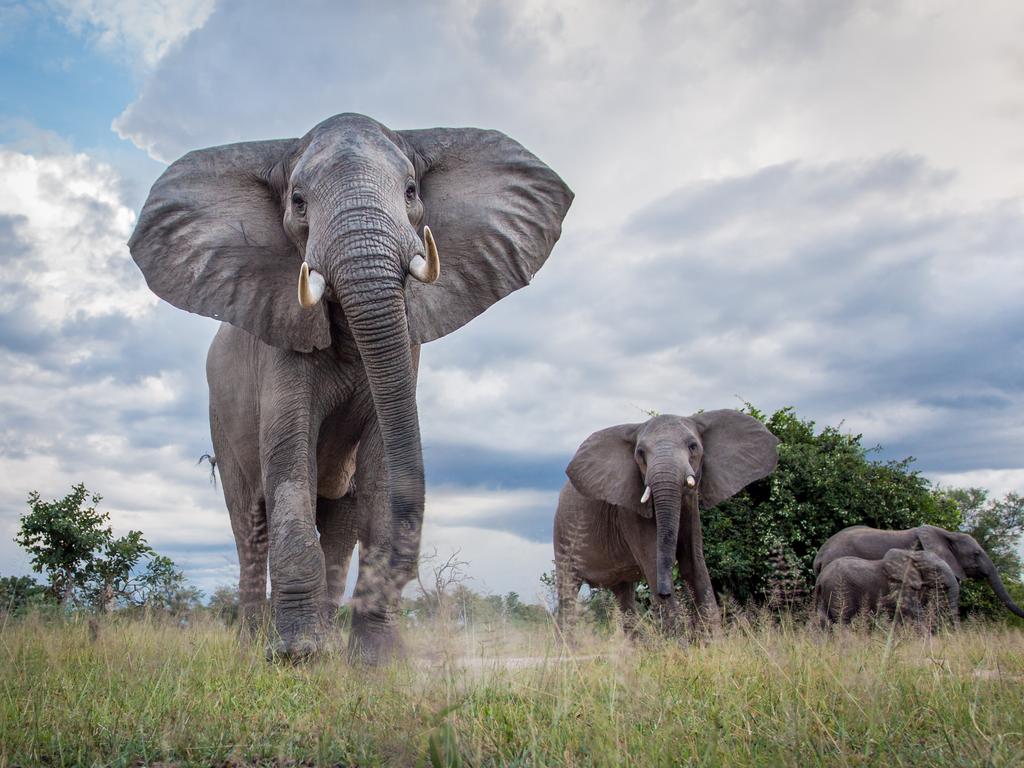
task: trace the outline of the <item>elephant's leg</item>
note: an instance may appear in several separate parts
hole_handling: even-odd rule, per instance
[[[263,629],[267,618],[267,589],[268,535],[266,510],[256,472],[257,467],[253,467],[251,473],[246,473],[226,437],[214,412],[211,407],[211,431],[219,474],[236,546],[239,564],[239,617],[243,630],[251,634]]]
[[[232,511],[230,515],[240,567],[239,582],[239,613],[243,628],[251,634],[263,629],[268,616],[267,601],[268,532],[265,505],[262,498],[245,503],[237,512]]]
[[[612,587],[612,591],[622,616],[623,628],[628,635],[633,635],[636,630],[637,613],[636,602],[636,582],[625,582]]]
[[[328,499],[321,497],[317,498],[316,521],[325,563],[326,586],[325,601],[325,618],[331,620],[341,603],[345,589],[350,561],[358,536],[359,522],[357,515],[357,503],[354,495],[348,494],[338,499]]]
[[[397,626],[397,610],[401,591],[407,580],[407,575],[395,573],[391,566],[391,535],[390,502],[387,484],[387,474],[381,437],[373,419],[360,440],[356,474],[358,516],[361,527],[359,533],[360,552],[358,577],[352,601],[353,613],[349,649],[350,658],[357,663],[379,664],[403,654]]]
[[[681,607],[675,592],[671,595],[664,598],[656,594],[656,589],[651,587],[651,611],[662,630],[669,633],[674,633],[678,631],[681,624]],[[657,585],[657,551],[656,540],[653,536],[642,541],[641,548],[635,551],[636,560],[640,563],[645,579],[649,585]]]
[[[684,502],[677,552],[682,575],[692,593],[691,597],[694,603],[697,629],[719,629],[721,620],[721,616],[704,556],[702,530],[698,507],[695,498],[691,503]]]
[[[322,612],[326,592],[324,558],[316,533],[314,503],[316,483],[315,443],[310,404],[312,400],[307,377],[300,371],[280,370],[273,392],[264,405],[261,426],[262,463],[269,533],[269,558],[273,615],[277,638],[271,649],[272,653],[291,659],[305,658],[321,649],[324,639]]]
[[[578,597],[583,581],[577,569],[574,555],[576,548],[575,542],[569,542],[557,529],[556,523],[555,563],[556,621],[559,631],[566,636],[570,634],[576,622],[578,611]]]

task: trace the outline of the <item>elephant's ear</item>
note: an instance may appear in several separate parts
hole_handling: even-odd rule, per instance
[[[454,331],[510,293],[528,284],[547,258],[561,233],[561,224],[574,195],[557,174],[514,140],[497,131],[463,128],[438,128],[398,132],[413,151],[426,218],[437,245],[441,267],[440,277],[430,285],[409,280],[405,290],[411,338],[414,343],[427,343]]]
[[[274,346],[302,351],[326,347],[330,342],[327,314],[322,304],[311,310],[302,310],[297,299],[297,281],[302,259],[284,231],[279,193],[270,186],[271,171],[297,147],[298,139],[234,144],[190,152],[170,166],[152,187],[128,246],[153,292],[174,306],[236,325]]]
[[[752,482],[766,476],[774,470],[778,460],[777,447],[779,440],[757,419],[735,410],[723,409],[696,414],[690,418],[697,424],[703,445],[703,458],[699,491],[701,508],[708,509],[731,497]]]
[[[943,531],[927,526],[921,526],[917,531],[918,542],[923,550],[931,552],[945,562],[959,581],[965,579],[966,575],[959,562],[948,538]]]
[[[649,518],[652,513],[652,503],[639,504],[644,491],[644,481],[634,458],[635,443],[640,424],[623,424],[595,432],[583,442],[566,469],[566,473],[573,485],[583,496],[633,510]]]
[[[922,587],[922,578],[918,561],[909,551],[903,550],[889,549],[883,559],[882,563],[884,572],[891,583],[916,589]]]

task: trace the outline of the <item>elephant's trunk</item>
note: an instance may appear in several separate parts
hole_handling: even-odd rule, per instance
[[[681,487],[679,474],[675,468],[659,468],[655,466],[650,468],[647,474],[647,483],[651,489],[654,500],[655,517],[657,533],[657,557],[656,566],[657,584],[653,585],[658,596],[665,599],[672,596],[674,587],[672,573],[676,558],[681,509]]]
[[[1024,612],[1013,600],[1010,596],[1003,583],[993,562],[986,556],[986,560],[983,570],[992,589],[1009,610],[1018,616],[1024,618]]]
[[[415,575],[424,505],[424,475],[415,391],[416,379],[403,290],[405,275],[399,255],[400,241],[393,228],[383,221],[378,225],[368,224],[361,211],[356,217],[359,227],[350,227],[334,240],[335,247],[340,243],[341,253],[323,265],[335,294],[338,298],[365,368],[380,431],[387,473],[390,510],[390,556],[388,562],[380,564],[389,571],[377,578],[376,605],[360,606],[359,611],[372,616],[393,606],[406,582]]]

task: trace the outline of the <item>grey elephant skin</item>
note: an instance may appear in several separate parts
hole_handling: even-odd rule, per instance
[[[349,651],[356,658],[374,664],[399,652],[394,616],[401,589],[416,572],[424,502],[424,472],[415,392],[419,346],[457,329],[509,293],[527,284],[553,248],[574,195],[553,170],[500,132],[466,128],[393,131],[365,116],[344,113],[323,121],[302,138],[242,143],[193,151],[170,166],[152,188],[130,242],[131,253],[154,293],[177,307],[224,321],[210,348],[207,363],[212,437],[239,557],[241,604],[246,616],[257,616],[265,603],[268,561],[276,642],[270,651],[296,659],[314,653],[326,643],[325,613],[341,599],[349,559],[357,538],[361,550]]]
[[[928,616],[930,606],[937,621],[947,620],[955,623],[958,610],[959,584],[950,567],[934,553],[920,550],[889,549],[879,561],[850,556],[839,557],[826,565],[818,575],[813,592],[813,600],[820,625],[824,627],[834,622],[848,622],[859,613],[883,615],[891,619],[922,621]]]
[[[978,542],[970,535],[960,532],[952,532],[932,525],[924,525],[909,529],[891,531],[862,526],[851,526],[836,533],[823,544],[815,558],[813,568],[817,576],[829,563],[841,557],[851,556],[878,561],[891,549],[921,549],[932,553],[945,562],[959,581],[968,578],[986,580],[1003,603],[1016,615],[1024,617],[1024,611],[1014,603],[1002,582],[994,563]]]
[[[678,607],[673,588],[672,569],[678,561],[680,573],[696,605],[698,620],[715,626],[720,613],[704,559],[700,509],[710,509],[775,469],[778,439],[758,420],[734,410],[715,410],[688,416],[658,415],[643,423],[622,424],[593,433],[579,448],[566,470],[569,480],[561,490],[554,523],[554,539],[559,621],[570,624],[581,583],[612,589],[628,623],[635,615],[635,587],[642,578],[650,584],[654,604],[664,615],[675,616]]]

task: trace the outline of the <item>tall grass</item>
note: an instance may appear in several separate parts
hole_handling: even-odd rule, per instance
[[[791,622],[739,616],[716,639],[690,644],[653,639],[631,643],[618,632],[606,638],[588,634],[567,649],[548,627],[524,631],[498,626],[409,628],[410,661],[379,670],[354,669],[336,655],[300,667],[266,663],[261,648],[241,643],[232,631],[212,623],[180,627],[112,617],[91,633],[88,624],[30,617],[0,628],[0,766],[28,765],[441,765],[646,766],[669,765],[1007,765],[1024,763],[1024,633],[980,624],[937,635],[856,631],[825,635]]]

